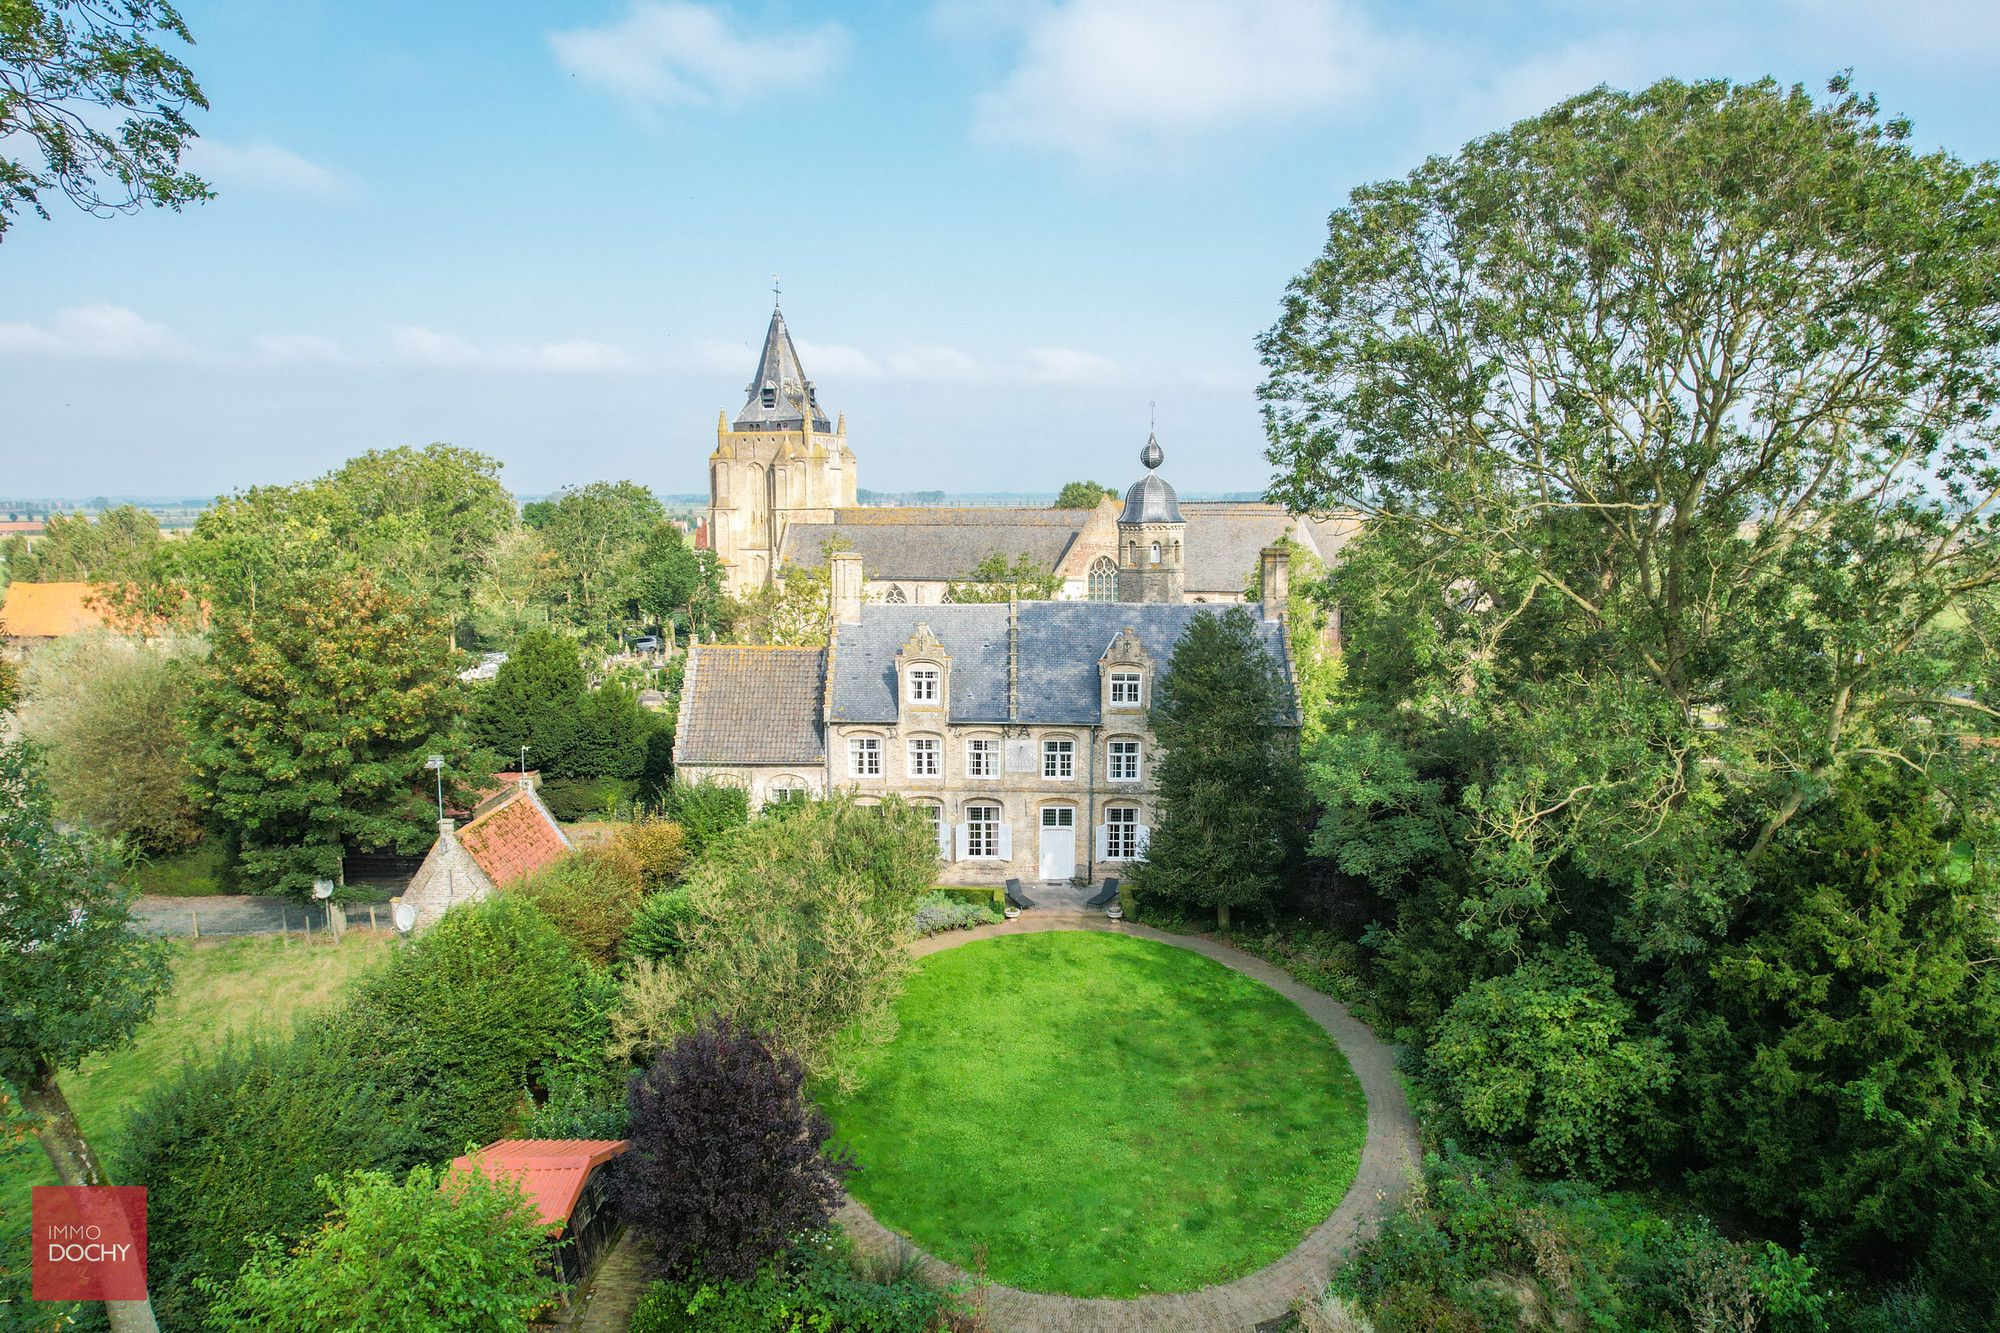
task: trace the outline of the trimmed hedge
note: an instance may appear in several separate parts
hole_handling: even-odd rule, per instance
[[[960,886],[936,885],[933,892],[946,895],[1003,913],[1006,905],[1004,888],[995,886]]]
[[[536,792],[558,821],[570,823],[604,818],[608,809],[614,812],[632,803],[637,797],[639,786],[637,780],[613,778],[557,779],[544,780]]]
[[[630,1325],[631,1333],[818,1333],[823,1329],[860,1333],[926,1333],[947,1327],[946,1318],[960,1311],[956,1298],[905,1274],[885,1274],[882,1282],[856,1270],[845,1239],[814,1239],[780,1260],[765,1265],[748,1281],[691,1277],[657,1282],[641,1297]]]

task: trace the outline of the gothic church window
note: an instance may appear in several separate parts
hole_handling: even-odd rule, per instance
[[[905,593],[899,584],[892,584],[885,595],[884,601],[889,604],[905,604],[907,600]]]
[[[1087,581],[1087,595],[1090,600],[1107,602],[1116,600],[1116,566],[1109,557],[1099,557],[1089,569]]]

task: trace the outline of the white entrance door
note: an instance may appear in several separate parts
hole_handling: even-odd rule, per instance
[[[1044,807],[1041,812],[1040,845],[1040,877],[1045,881],[1068,881],[1076,872],[1076,852],[1073,808],[1064,806]]]

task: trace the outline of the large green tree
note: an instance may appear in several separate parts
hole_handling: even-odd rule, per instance
[[[83,0],[10,0],[0,7],[0,183],[0,240],[21,208],[48,217],[43,194],[56,190],[97,217],[133,211],[147,204],[175,209],[213,197],[206,184],[181,166],[181,156],[196,133],[185,116],[190,107],[206,109],[207,102],[191,71],[163,44],[168,38],[192,45],[193,38],[177,11],[164,0],[118,0],[110,4]]]
[[[1159,810],[1142,863],[1132,876],[1139,893],[1184,905],[1214,908],[1225,927],[1232,908],[1263,909],[1274,904],[1299,866],[1305,805],[1297,752],[1296,720],[1289,686],[1246,611],[1232,609],[1193,617],[1156,686],[1150,725],[1165,755],[1156,762]]]
[[[1511,692],[1519,760],[1472,794],[1476,854],[1496,892],[1470,902],[1466,927],[1511,937],[1525,918],[1544,917],[1566,860],[1631,890],[1630,942],[1647,955],[1683,953],[1723,922],[1772,836],[1851,764],[1889,750],[1921,767],[1958,764],[1960,731],[1992,729],[1994,713],[1953,688],[1991,676],[1987,623],[2000,580],[1990,406],[2000,394],[2000,207],[1992,170],[1909,149],[1904,126],[1839,86],[1830,103],[1776,85],[1664,82],[1637,94],[1598,90],[1422,166],[1407,179],[1360,188],[1332,219],[1326,252],[1291,286],[1280,323],[1263,340],[1275,497],[1301,510],[1355,504],[1396,548],[1405,594],[1430,600],[1434,670],[1457,685]]]
[[[677,524],[662,519],[645,538],[637,555],[636,604],[646,623],[657,624],[671,630],[676,613],[686,618],[693,627],[706,617],[697,615],[697,608],[708,606],[720,599],[722,582],[720,566],[711,551],[698,551],[691,547]]]
[[[433,752],[446,757],[448,786],[477,779],[454,732],[460,695],[443,626],[408,599],[383,588],[369,574],[306,573],[267,585],[258,614],[239,602],[216,608],[211,652],[191,700],[192,756],[207,817],[238,843],[243,874],[266,891],[304,892],[319,877],[338,879],[348,852],[420,849],[434,837],[433,783],[424,761]]]
[[[1351,196],[1263,344],[1274,497],[1302,511],[1355,505],[1370,519],[1329,579],[1344,620],[1345,676],[1309,769],[1326,814],[1315,837],[1373,923],[1364,956],[1382,1010],[1421,1046],[1469,985],[1513,974],[1522,959],[1579,938],[1689,1076],[1655,1147],[1701,1171],[1713,1165],[1789,1224],[1842,1211],[1892,1263],[1914,1260],[1874,1201],[1884,1173],[1924,1164],[1928,1130],[1908,1109],[1933,1090],[1979,1086],[1992,1050],[1954,960],[1989,956],[1976,924],[1991,917],[1992,734],[2000,576],[1993,411],[2000,391],[2000,193],[1994,168],[1910,148],[1907,127],[1837,81],[1826,99],[1770,83],[1664,82],[1634,94],[1601,88]],[[1815,828],[1850,781],[1892,771],[1957,827],[1972,868],[1957,905],[1922,907],[1900,935],[1875,913],[1869,893],[1923,904],[1915,884],[1868,889],[1818,868],[1819,889],[1780,892],[1795,826]],[[1884,1059],[1913,997],[1950,993],[1953,1018],[1925,1036],[1921,1076]],[[1939,1096],[1939,1125],[1989,1141],[1994,1122],[1981,1097]],[[1682,1099],[1718,1098],[1712,1124],[1763,1139],[1723,1153]],[[1798,1189],[1752,1191],[1758,1164],[1810,1158]],[[1809,1081],[1843,1079],[1857,1122],[1837,1131]],[[1731,1118],[1730,1099],[1762,1080],[1790,1111]],[[1846,945],[1833,940],[1841,893],[1864,914]]]
[[[557,615],[584,634],[607,639],[638,609],[643,550],[647,539],[664,519],[664,509],[648,488],[628,480],[567,487],[550,498],[524,506],[522,520],[539,531],[555,563],[554,605]]]
[[[110,1184],[68,1103],[57,1077],[91,1055],[127,1043],[171,984],[170,949],[166,942],[141,935],[131,921],[131,892],[116,885],[115,868],[96,843],[58,828],[52,797],[35,758],[21,745],[0,746],[0,1082],[13,1086],[63,1185],[80,1186]],[[114,1333],[139,1333],[155,1328],[147,1302],[114,1302],[106,1306]]]

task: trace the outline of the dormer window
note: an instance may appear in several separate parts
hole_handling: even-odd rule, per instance
[[[1113,671],[1109,677],[1110,704],[1136,707],[1142,704],[1142,675],[1135,671]]]
[[[934,704],[939,700],[940,686],[940,672],[935,666],[917,666],[909,670],[909,702]]]
[[[767,409],[775,408],[777,395],[776,388],[767,384],[761,391],[761,405]]]

